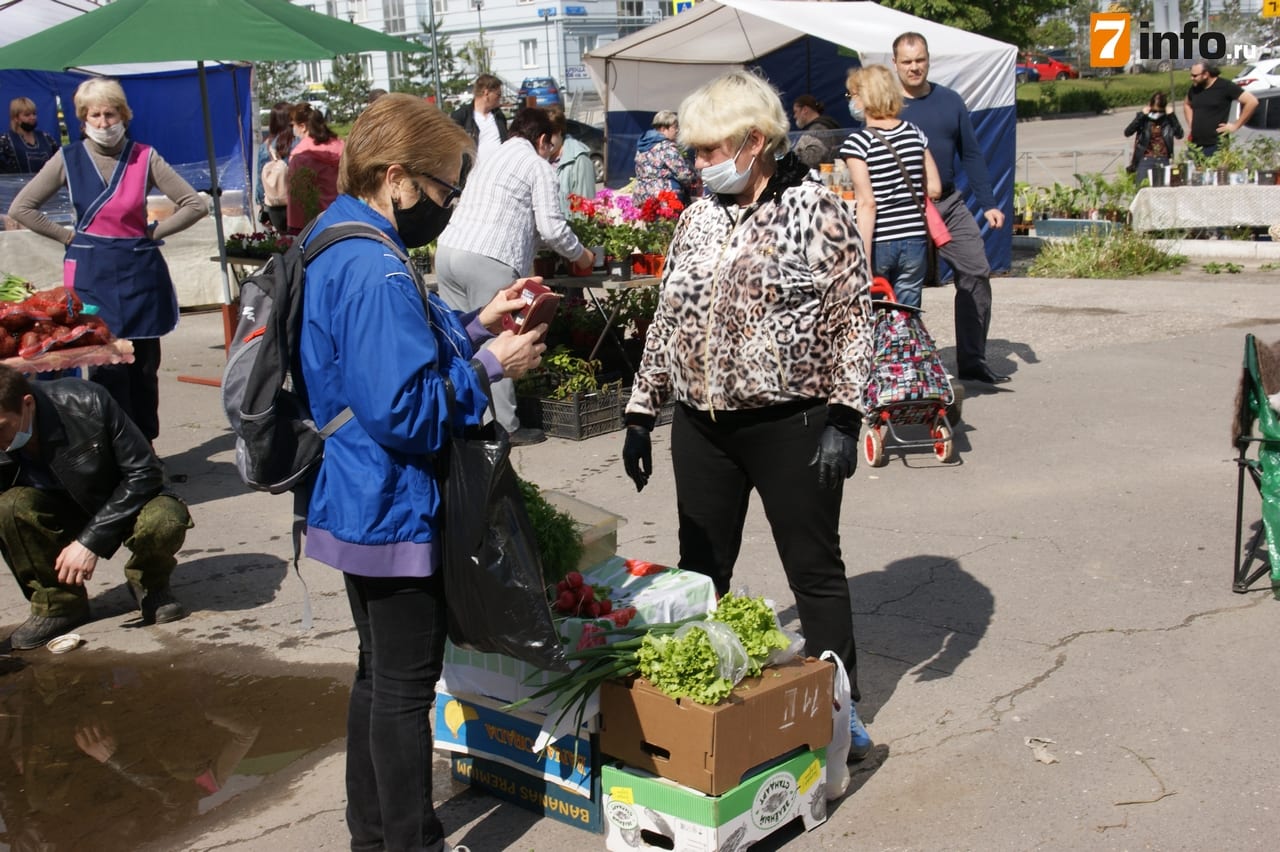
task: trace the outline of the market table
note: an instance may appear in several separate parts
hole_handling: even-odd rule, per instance
[[[1266,227],[1280,221],[1280,185],[1255,185],[1241,184],[1229,186],[1146,187],[1139,190],[1130,205],[1132,227],[1138,231],[1178,229],[1238,227],[1244,226]]]
[[[613,340],[628,367],[634,372],[636,367],[630,361],[613,329],[621,307],[617,304],[610,310],[598,295],[597,291],[614,292],[659,286],[661,279],[655,276],[637,275],[627,278],[617,278],[602,272],[595,272],[585,276],[565,276],[543,277],[544,284],[556,290],[578,290],[588,298],[604,320],[605,324],[593,345],[587,360],[594,360],[607,335]]]
[[[135,360],[132,342],[124,339],[118,339],[106,344],[58,349],[30,359],[15,357],[0,359],[0,363],[26,375],[112,364],[131,363]]]

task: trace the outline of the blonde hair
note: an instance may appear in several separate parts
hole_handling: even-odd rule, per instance
[[[345,140],[345,146],[340,159],[338,185],[339,191],[358,197],[375,196],[388,167],[398,163],[412,173],[444,177],[460,160],[463,154],[474,154],[474,146],[468,133],[441,111],[420,98],[404,93],[392,93],[379,98],[360,113]]]
[[[678,117],[676,113],[670,110],[661,110],[656,113],[651,123],[653,128],[657,129],[661,129],[673,126],[678,124]]]
[[[880,64],[873,64],[851,70],[846,81],[846,87],[849,94],[858,93],[865,115],[874,119],[896,118],[902,110],[903,97],[898,79],[888,67]]]
[[[31,99],[19,96],[11,100],[10,105],[10,120],[11,130],[15,131],[19,131],[19,118],[22,113],[36,111],[36,104]]]
[[[728,73],[705,84],[686,97],[679,108],[679,142],[686,147],[714,146],[727,139],[736,145],[744,141],[753,129],[761,131],[766,141],[762,155],[779,155],[788,149],[788,119],[777,91],[764,79],[748,71],[739,70]]]
[[[77,118],[82,125],[85,121],[90,107],[94,105],[103,104],[110,106],[118,112],[125,123],[131,122],[133,116],[122,87],[117,80],[103,77],[97,77],[86,80],[78,86],[73,97]]]

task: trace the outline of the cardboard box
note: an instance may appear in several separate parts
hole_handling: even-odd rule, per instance
[[[579,736],[565,735],[554,738],[545,749],[536,749],[544,719],[534,714],[503,712],[496,704],[480,699],[462,699],[437,690],[434,725],[434,744],[437,749],[481,758],[505,765],[587,797],[591,796],[599,765],[591,734],[584,730],[579,731]]]
[[[734,852],[753,844],[800,817],[807,831],[826,821],[825,752],[821,749],[802,753],[757,774],[719,796],[709,797],[669,781],[610,764],[603,767],[601,782],[607,851],[622,852],[648,848],[676,849],[685,852]]]
[[[704,575],[613,556],[582,573],[589,584],[610,587],[615,607],[636,606],[637,613],[632,626],[677,621],[709,612],[716,606],[713,582]],[[560,675],[537,668],[505,655],[482,653],[459,648],[448,641],[445,651],[444,668],[439,688],[452,694],[466,697],[483,696],[507,703],[529,697]],[[571,650],[576,648],[585,625],[602,620],[560,617],[557,621],[563,643]],[[550,712],[555,696],[547,696],[525,705],[522,709],[543,714]],[[588,702],[585,715],[593,720],[598,712],[598,698],[594,696]]]
[[[451,758],[452,776],[459,781],[544,816],[598,834],[603,828],[599,774],[594,775],[590,796],[585,796],[575,790],[555,785],[545,779],[484,758],[456,755]]]
[[[716,705],[703,705],[688,699],[671,699],[641,677],[625,682],[605,682],[600,691],[600,752],[624,763],[714,796],[727,792],[763,764],[798,748],[812,750],[825,747],[831,741],[833,705],[833,664],[811,658],[765,669],[760,678],[748,678],[738,685],[728,699]]]

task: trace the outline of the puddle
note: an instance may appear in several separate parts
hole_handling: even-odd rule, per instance
[[[100,852],[132,850],[180,832],[226,803],[251,801],[256,788],[300,758],[344,737],[351,667],[292,667],[287,675],[248,674],[244,652],[223,648],[178,660],[169,655],[134,656],[90,648],[59,656],[36,652],[0,658],[0,849],[64,852],[91,849]]]

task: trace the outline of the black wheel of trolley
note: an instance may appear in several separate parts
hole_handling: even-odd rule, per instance
[[[886,459],[883,436],[879,428],[873,427],[864,435],[864,457],[867,463],[873,467],[882,467],[886,463]]]
[[[955,450],[952,429],[947,423],[939,420],[930,429],[931,435],[934,439],[933,447],[936,458],[942,462],[952,462],[955,457]]]

